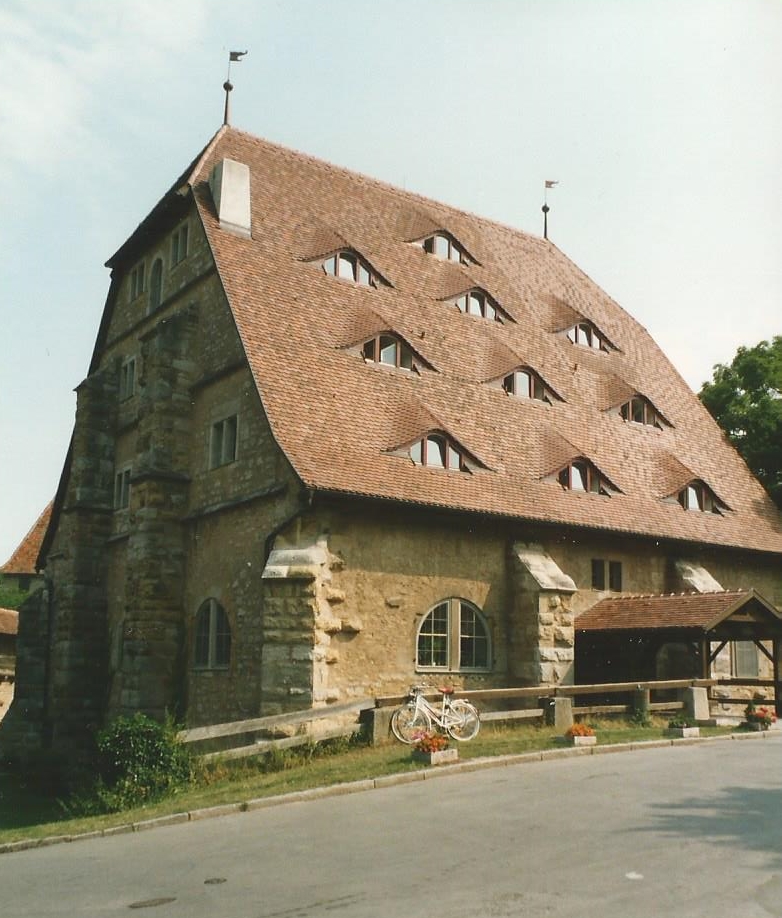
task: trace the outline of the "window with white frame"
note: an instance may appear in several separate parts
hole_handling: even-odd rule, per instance
[[[127,400],[135,394],[136,384],[136,357],[130,357],[123,361],[120,367],[119,382],[119,396],[120,400]]]
[[[113,505],[115,510],[123,510],[129,508],[130,496],[130,491],[131,467],[128,466],[116,472],[114,486],[114,498]]]
[[[211,430],[210,445],[210,469],[217,468],[235,461],[237,457],[237,438],[238,420],[237,415],[232,415],[214,423]]]
[[[437,603],[420,622],[416,638],[416,667],[420,670],[470,671],[488,671],[491,667],[491,642],[488,624],[479,609],[471,603],[459,598],[451,597]]]
[[[188,224],[184,223],[173,232],[171,239],[171,268],[177,265],[188,256]]]
[[[213,598],[209,598],[201,605],[196,616],[195,628],[193,666],[199,669],[225,669],[229,667],[231,656],[231,631],[229,619],[223,607]]]

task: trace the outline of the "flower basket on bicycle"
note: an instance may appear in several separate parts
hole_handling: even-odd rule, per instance
[[[428,700],[425,693],[428,686],[424,684],[411,686],[408,701],[394,712],[391,719],[391,728],[395,737],[403,743],[414,744],[423,733],[432,733],[435,727],[457,741],[466,741],[474,738],[480,730],[480,720],[478,712],[474,705],[463,699],[452,700],[453,688],[439,688],[442,698],[439,705]]]

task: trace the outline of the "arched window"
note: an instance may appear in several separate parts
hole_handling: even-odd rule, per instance
[[[158,258],[154,262],[150,271],[149,292],[149,306],[150,312],[160,306],[162,296],[162,273],[163,267],[162,260]]]
[[[205,601],[198,610],[195,626],[194,667],[200,669],[223,669],[229,667],[231,654],[231,631],[228,617],[223,608],[215,599],[211,598]]]
[[[323,269],[327,275],[349,280],[364,286],[377,287],[376,275],[368,264],[354,252],[347,250],[335,253],[323,262]]]
[[[465,600],[457,598],[448,598],[438,603],[428,612],[419,625],[416,642],[416,665],[417,669],[455,671],[488,671],[491,667],[491,643],[488,625],[478,608]]]

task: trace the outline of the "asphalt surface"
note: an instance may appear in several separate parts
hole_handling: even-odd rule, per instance
[[[627,754],[605,752],[470,772],[438,773],[438,779],[391,785],[366,792],[320,798],[144,831],[7,853],[0,856],[2,918],[138,915],[237,918],[397,918],[534,916],[538,918],[764,918],[782,915],[782,731],[759,738],[640,749]]]

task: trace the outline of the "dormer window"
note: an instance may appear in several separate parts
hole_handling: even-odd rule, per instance
[[[686,485],[678,494],[676,499],[685,510],[699,512],[721,514],[725,508],[703,481],[695,480]]]
[[[352,281],[360,285],[378,287],[377,275],[365,261],[353,251],[345,250],[336,253],[328,258],[323,263],[324,272],[328,275]]]
[[[415,366],[415,360],[413,351],[406,343],[396,336],[389,334],[380,334],[365,342],[362,348],[362,356],[367,361],[407,370],[413,370]]]
[[[651,426],[661,429],[668,424],[649,401],[649,400],[639,395],[635,395],[627,402],[620,407],[620,416],[626,421]]]
[[[459,310],[466,314],[500,322],[504,321],[507,316],[488,294],[478,287],[464,293],[452,300]]]
[[[514,371],[503,379],[503,388],[508,394],[523,398],[538,400],[550,403],[556,399],[553,393],[543,382],[539,375],[529,368],[525,367]]]
[[[438,258],[468,265],[469,261],[465,251],[452,237],[444,233],[436,233],[420,242],[424,251]]]
[[[590,323],[584,321],[572,326],[566,333],[568,339],[574,344],[605,352],[608,352],[612,347],[608,341],[596,327]]]
[[[588,492],[609,496],[614,489],[608,481],[590,461],[583,458],[579,458],[574,460],[558,472],[557,480],[564,489],[573,491]]]
[[[463,451],[449,438],[443,434],[433,433],[412,444],[409,450],[410,459],[417,465],[443,469],[450,471],[468,471],[468,465]]]

